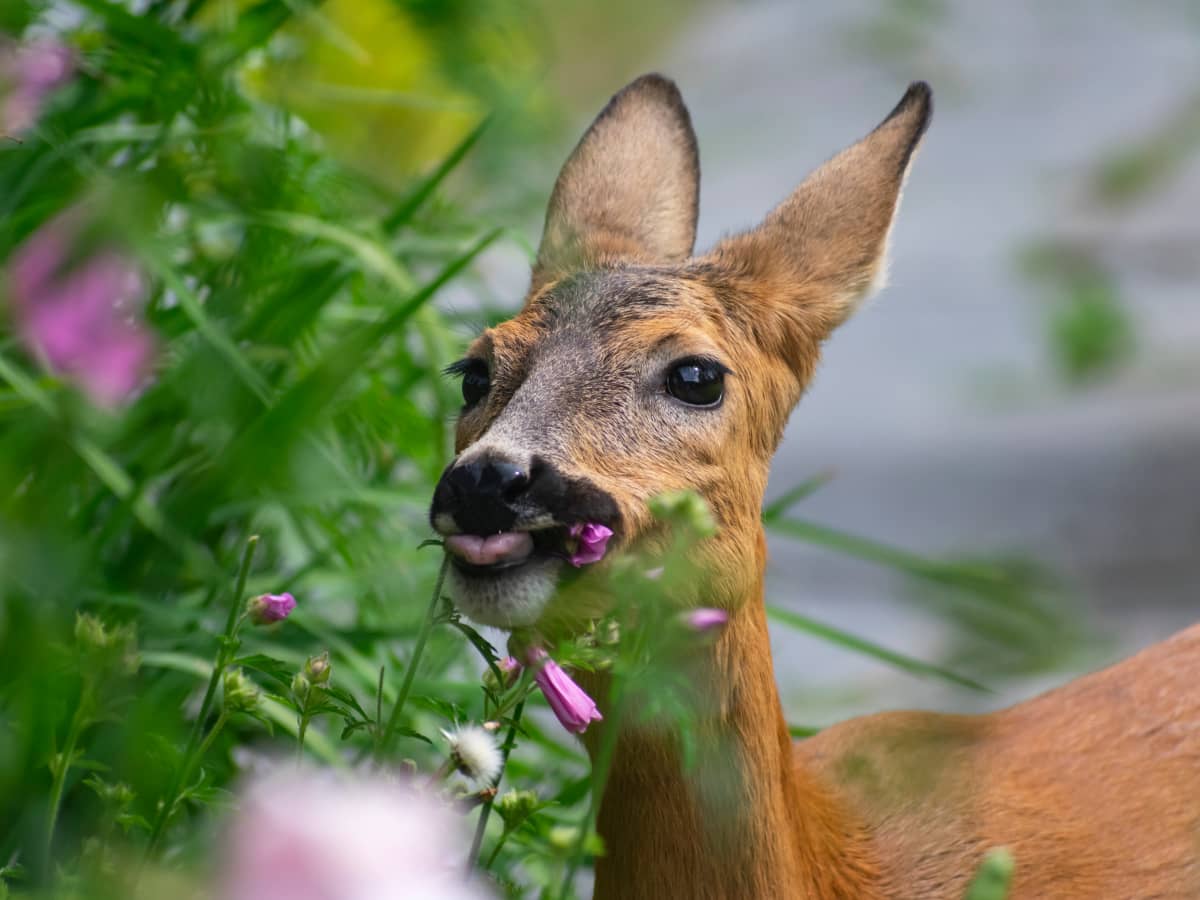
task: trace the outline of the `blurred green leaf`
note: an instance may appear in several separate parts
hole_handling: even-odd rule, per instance
[[[1088,382],[1112,373],[1129,360],[1137,346],[1133,321],[1120,297],[1115,279],[1091,252],[1064,246],[1054,242],[1042,242],[1027,247],[1022,254],[1022,265],[1028,277],[1043,285],[1049,306],[1047,316],[1051,352],[1059,370],[1068,382],[1079,384]]]
[[[987,853],[968,889],[964,900],[1004,900],[1008,897],[1012,879],[1015,872],[1015,861],[1011,851],[1005,848],[994,848]]]
[[[791,611],[783,609],[776,605],[768,604],[768,616],[790,627],[852,651],[875,659],[918,677],[931,677],[979,692],[990,692],[988,688],[973,679],[940,666],[924,662],[898,652],[887,649],[865,639]]]
[[[792,507],[830,482],[834,476],[832,472],[822,472],[784,492],[781,496],[764,507],[762,513],[762,521],[769,526],[784,516]]]

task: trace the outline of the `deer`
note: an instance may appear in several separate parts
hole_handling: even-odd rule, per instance
[[[592,757],[606,728],[619,729],[596,824],[606,849],[595,865],[594,897],[612,900],[679,898],[914,900],[962,897],[986,852],[1003,845],[1015,856],[1011,898],[1200,898],[1200,626],[1026,702],[978,716],[902,710],[856,718],[794,742],[786,726],[772,663],[764,598],[766,544],[760,515],[772,456],[821,356],[822,341],[884,283],[889,235],[912,160],[932,118],[932,90],[916,81],[880,125],[816,169],[756,227],[724,238],[702,255],[694,255],[699,189],[698,148],[689,113],[674,82],[653,73],[635,80],[612,98],[571,153],[554,184],[525,302],[516,316],[479,334],[452,370],[462,376],[464,404],[456,425],[454,457],[436,487],[429,516],[446,541],[449,593],[464,616],[499,629],[574,627],[604,611],[603,591],[564,591],[563,535],[573,523],[601,522],[615,533],[603,566],[653,533],[649,499],[666,491],[693,491],[705,500],[719,529],[695,546],[696,586],[683,602],[728,612],[725,629],[692,657],[708,697],[696,764],[685,768],[675,735],[606,716],[583,736]],[[579,675],[593,696],[605,698],[604,674]],[[712,815],[714,781],[733,818]]]

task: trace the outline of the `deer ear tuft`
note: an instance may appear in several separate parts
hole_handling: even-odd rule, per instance
[[[815,315],[813,331],[826,331],[846,318],[863,299],[883,286],[888,238],[909,166],[932,117],[932,91],[925,82],[913,82],[895,108],[869,135],[833,157],[809,176],[788,198],[772,211],[758,228],[725,240],[712,250],[713,259],[770,285],[772,294]],[[789,316],[799,315],[802,310],[790,309]]]
[[[653,264],[681,262],[692,254],[698,211],[699,171],[698,151],[690,117],[675,83],[659,74],[641,76],[614,96],[589,128],[565,164],[553,189],[534,272],[534,286],[576,271],[630,262]]]
[[[926,81],[915,81],[910,84],[902,98],[875,131],[883,129],[893,122],[908,136],[907,145],[900,155],[901,163],[901,178],[905,177],[913,155],[932,119],[933,107],[932,89]]]

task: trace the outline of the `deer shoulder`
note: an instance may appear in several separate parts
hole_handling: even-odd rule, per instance
[[[1087,897],[1200,897],[1200,677],[1200,626],[1195,626],[1129,659],[1013,707],[981,717],[918,712],[889,712],[847,721],[794,744],[796,765],[818,775],[842,800],[872,838],[891,898],[961,897],[982,854],[995,846],[1009,846],[1018,862],[1013,898]]]

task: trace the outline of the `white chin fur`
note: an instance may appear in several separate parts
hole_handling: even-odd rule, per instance
[[[561,561],[548,559],[532,561],[516,569],[482,577],[462,573],[451,564],[448,574],[449,594],[459,612],[478,624],[505,629],[531,625],[538,621],[555,592]]]

